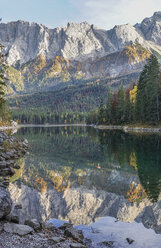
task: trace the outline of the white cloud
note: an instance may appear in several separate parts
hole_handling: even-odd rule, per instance
[[[115,25],[119,24],[128,23],[134,24],[141,21],[146,17],[148,17],[152,16],[155,11],[161,11],[161,1],[159,0],[79,0],[70,0],[70,2],[78,7],[81,15],[80,20],[85,20],[96,25],[96,26],[107,29],[111,28]]]

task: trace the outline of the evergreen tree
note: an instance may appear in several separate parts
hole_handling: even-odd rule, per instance
[[[125,110],[126,106],[125,97],[125,92],[123,86],[123,84],[118,92],[118,102],[116,110],[117,123],[120,124],[125,122]]]
[[[158,123],[159,119],[159,85],[158,81],[159,69],[159,64],[157,59],[156,56],[152,55],[151,56],[148,60],[147,65],[145,65],[144,69],[141,74],[139,79],[136,100],[136,110],[137,120],[144,123],[149,123],[154,124]]]
[[[100,106],[99,105],[98,119],[98,124],[105,124],[106,120],[106,114],[105,110],[104,101],[103,97],[101,97]]]
[[[106,104],[106,123],[109,124],[111,123],[112,119],[112,96],[110,88],[108,91],[108,96]]]
[[[145,118],[145,112],[144,114],[145,108],[146,103],[147,105],[146,98],[146,84],[148,68],[147,65],[145,65],[143,71],[142,71],[140,76],[139,79],[138,84],[138,88],[136,98],[136,117],[137,121],[142,122],[144,122]]]
[[[125,122],[127,123],[131,123],[133,120],[133,105],[130,100],[130,89],[127,89],[126,92],[125,107]]]

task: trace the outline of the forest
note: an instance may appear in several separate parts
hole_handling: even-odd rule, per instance
[[[132,124],[137,123],[151,125],[159,125],[161,117],[161,75],[160,66],[157,58],[155,55],[151,55],[143,69],[141,73],[137,84],[135,83],[131,84],[128,88],[124,89],[123,84],[119,90],[113,93],[109,88],[106,104],[102,96],[99,108],[95,109],[88,115],[87,120],[87,124],[110,125],[110,124],[115,125]]]
[[[101,97],[107,98],[109,84],[112,91],[115,91],[121,83],[126,86],[132,81],[136,81],[136,78],[138,78],[138,74],[129,74],[131,75],[119,77],[114,79],[108,79],[102,78],[98,80],[94,79],[90,81],[78,84],[79,83],[67,84],[63,84],[59,87],[43,92],[31,93],[19,95],[16,94],[11,96],[7,96],[7,100],[12,111],[12,115],[14,120],[22,124],[43,124],[48,123],[52,124],[65,123],[85,123],[88,113],[94,109],[99,107]]]

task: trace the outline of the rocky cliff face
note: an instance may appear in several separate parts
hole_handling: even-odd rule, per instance
[[[153,16],[149,18],[145,18],[141,23],[142,24],[136,24],[135,27],[138,32],[147,40],[153,42],[157,45],[161,46],[161,12],[155,12]]]
[[[68,23],[67,26],[53,29],[50,29],[41,24],[31,23],[23,21],[11,22],[6,24],[2,23],[0,25],[0,43],[2,43],[8,53],[8,61],[9,65],[15,66],[20,73],[20,84],[22,85],[22,81],[32,84],[39,80],[41,85],[49,81],[65,82],[74,79],[87,79],[97,77],[103,77],[107,76],[114,77],[141,70],[146,60],[152,51],[161,56],[161,12],[156,12],[152,17],[144,19],[142,23],[132,26],[129,24],[116,26],[112,29],[107,31],[99,29],[96,27],[85,22],[79,24],[75,23]],[[132,56],[127,50],[133,49]],[[35,73],[32,73],[36,65],[37,69]],[[142,57],[143,49],[145,49],[144,54]],[[138,50],[138,44],[140,48]],[[39,66],[36,64],[42,64]],[[31,62],[33,66],[31,67]]]

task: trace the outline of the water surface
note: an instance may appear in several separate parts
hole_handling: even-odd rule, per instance
[[[147,227],[153,228],[156,232],[161,232],[160,228],[160,224],[161,215],[155,216],[155,211],[161,213],[160,201],[161,179],[161,139],[159,135],[141,134],[130,134],[117,130],[107,130],[105,131],[87,127],[69,127],[23,127],[18,131],[17,136],[27,138],[31,146],[31,149],[28,155],[18,161],[20,168],[11,179],[10,191],[12,198],[15,203],[21,203],[23,206],[22,210],[18,212],[22,220],[27,217],[43,220],[48,220],[54,218],[71,222],[76,225],[84,224],[88,225],[102,217],[111,216],[116,218],[121,221],[130,222],[136,220],[143,223]],[[149,214],[145,215],[147,207],[151,209],[150,216],[153,214],[154,218],[149,219]]]

